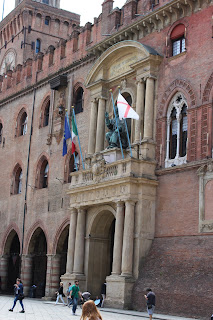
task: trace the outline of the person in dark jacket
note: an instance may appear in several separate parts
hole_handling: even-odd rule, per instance
[[[56,291],[57,297],[55,304],[56,305],[58,303],[59,299],[60,297],[60,299],[65,306],[66,306],[66,305],[63,299],[64,294],[63,291],[63,282],[60,282],[60,286],[57,292]]]
[[[146,290],[147,294],[144,296],[146,300],[147,306],[147,311],[149,315],[149,319],[152,320],[152,316],[154,312],[155,306],[155,293],[151,291],[153,290],[149,288],[147,289]]]
[[[15,297],[13,306],[9,311],[13,312],[13,310],[18,300],[19,300],[20,304],[22,308],[23,309],[19,312],[21,313],[25,313],[25,312],[22,300],[23,300],[24,296],[23,289],[23,285],[21,281],[21,279],[17,278],[16,283],[15,285],[14,283],[14,289]]]

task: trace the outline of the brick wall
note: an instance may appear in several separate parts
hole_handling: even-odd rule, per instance
[[[136,310],[145,311],[146,307],[144,296],[146,288],[151,287],[156,295],[156,312],[161,313],[182,315],[184,317],[198,317],[204,319],[210,319],[212,312],[212,303],[213,295],[212,291],[213,281],[213,257],[212,253],[213,241],[213,235],[208,236],[193,236],[156,238],[153,243],[151,250],[147,258],[141,262],[139,277],[134,286],[132,300],[133,306]]]

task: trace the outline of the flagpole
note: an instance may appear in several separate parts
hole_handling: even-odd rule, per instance
[[[129,134],[127,125],[126,118],[124,118],[125,125],[126,129],[127,135],[129,146],[131,158],[133,157],[132,152],[131,144]],[[118,87],[119,88],[119,92],[121,95],[120,88],[121,87]]]
[[[70,127],[69,119],[67,111],[68,111],[66,108],[66,115],[68,126],[70,131],[71,139],[71,144],[72,142],[72,133]],[[78,169],[76,161],[75,152],[73,153],[74,157],[74,165],[77,172],[78,170]]]
[[[118,132],[120,146],[122,155],[122,159],[124,159],[123,149],[121,141],[120,134],[118,126],[117,114],[116,113],[114,101],[112,91],[112,89],[110,89],[111,96],[112,100],[113,107],[116,121],[116,124]]]
[[[75,115],[74,106],[72,106],[74,119],[77,131],[78,140],[80,152],[82,163],[83,168],[85,171],[85,168],[83,158],[81,147],[80,140],[78,132],[76,119]]]

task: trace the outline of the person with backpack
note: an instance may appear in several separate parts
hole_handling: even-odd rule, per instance
[[[144,296],[146,300],[147,307],[147,311],[149,316],[149,319],[152,320],[152,316],[154,312],[155,306],[155,293],[151,291],[153,290],[151,288],[147,288],[149,289],[146,289],[147,294]]]

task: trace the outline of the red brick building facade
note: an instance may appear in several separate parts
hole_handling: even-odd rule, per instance
[[[146,287],[152,287],[156,294],[158,311],[189,316],[210,317],[211,308],[213,216],[212,211],[213,170],[212,161],[212,100],[213,88],[212,33],[212,2],[204,0],[187,1],[173,0],[169,2],[133,0],[127,1],[121,9],[113,7],[113,0],[105,0],[102,5],[102,14],[92,22],[80,27],[79,15],[59,9],[59,1],[16,1],[16,7],[0,24],[1,67],[0,88],[0,173],[2,185],[0,191],[1,286],[2,291],[10,291],[17,275],[22,275],[26,293],[33,284],[37,284],[37,296],[53,297],[61,277],[64,281],[80,279],[81,288],[89,290],[94,296],[100,294],[101,283],[107,278],[107,303],[125,308],[132,307],[142,311],[145,307],[143,296]],[[107,151],[105,117],[105,110],[113,117],[110,88],[116,101],[119,87],[124,96],[140,116],[140,121],[131,121],[131,139],[133,157],[126,151],[122,160],[118,150]],[[69,141],[67,156],[62,156],[65,111],[70,116],[74,104],[85,168],[83,168],[78,142],[76,156],[77,172]],[[117,298],[111,293],[118,290]]]

